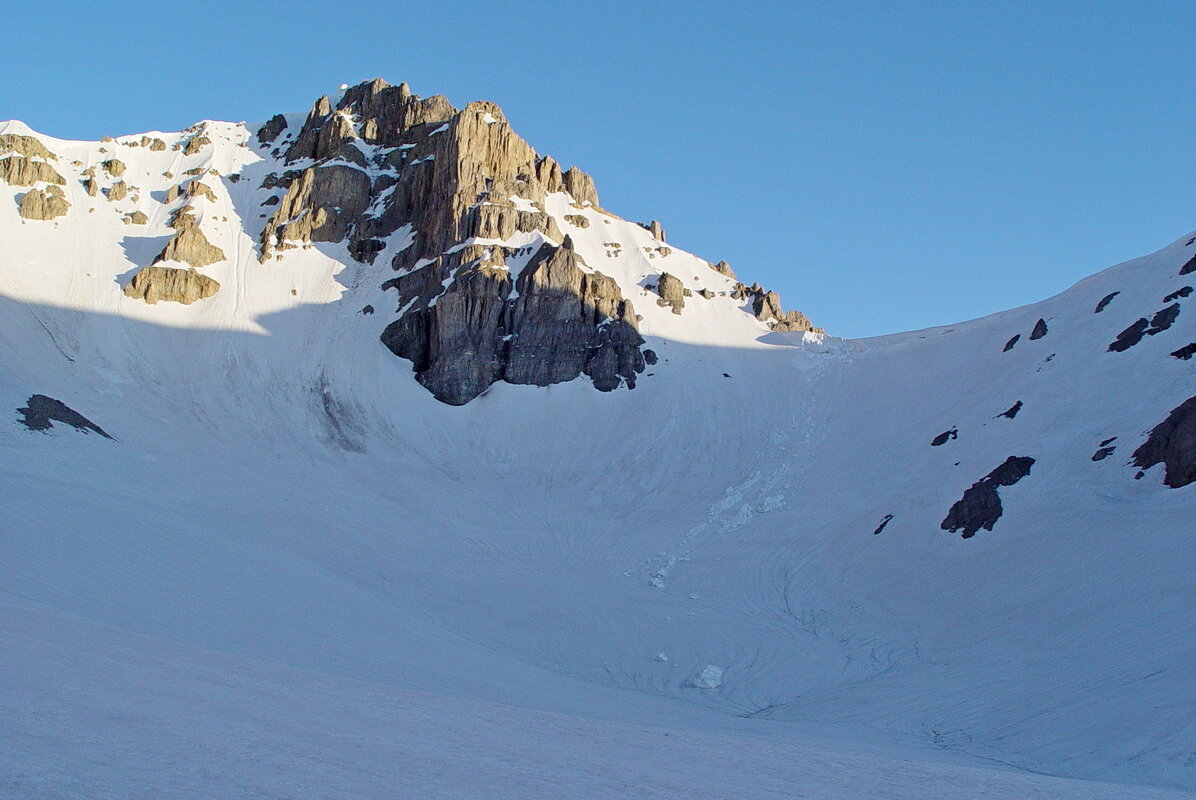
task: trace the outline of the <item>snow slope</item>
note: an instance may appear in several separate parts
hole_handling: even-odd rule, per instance
[[[15,208],[25,188],[0,184],[0,406],[17,409],[35,392],[62,400],[113,435],[113,441],[58,425],[47,433],[0,425],[0,715],[0,784],[6,797],[1173,797],[1196,789],[1193,491],[1164,487],[1159,466],[1137,479],[1127,459],[1151,428],[1194,392],[1193,363],[1168,354],[1196,339],[1193,311],[1123,353],[1106,349],[1118,333],[1195,277],[1177,274],[1196,251],[1188,235],[1152,255],[1111,268],[1044,302],[954,326],[861,341],[771,331],[728,296],[690,297],[681,316],[657,305],[647,286],[665,268],[695,290],[729,291],[733,282],[635,224],[550,196],[545,206],[591,266],[618,280],[659,360],[633,389],[599,394],[584,379],[545,388],[499,384],[461,408],[439,404],[378,340],[395,307],[380,285],[390,268],[354,263],[340,245],[318,245],[258,263],[263,175],[277,167],[240,124],[205,122],[212,145],[193,155],[106,143],[40,139],[57,157],[71,211],[55,221],[22,221]],[[170,232],[165,191],[188,169],[206,173],[217,200],[196,199],[204,234],[230,258],[203,271],[223,284],[215,297],[187,306],[125,298],[120,286],[163,247]],[[1005,513],[970,540],[939,529],[951,504],[1010,455],[1035,458],[1030,475],[1000,491]],[[115,203],[84,193],[77,175],[117,154],[137,195]],[[150,217],[143,229],[120,220],[135,209]],[[152,135],[181,146],[197,131]],[[958,437],[931,447],[932,438],[954,427]],[[563,218],[580,212],[592,223],[580,229]],[[1090,458],[1112,436],[1112,456]],[[1049,333],[1028,339],[1040,317]],[[10,121],[0,133],[32,133]]]

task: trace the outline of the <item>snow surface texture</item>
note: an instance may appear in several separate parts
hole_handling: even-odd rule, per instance
[[[0,400],[11,412],[0,436],[0,791],[5,798],[182,797],[610,797],[1143,798],[1187,796],[1196,785],[1193,486],[1169,490],[1157,465],[1137,480],[1128,458],[1154,425],[1196,391],[1192,362],[1169,354],[1196,339],[1194,309],[1122,353],[1107,350],[1119,333],[1193,279],[1178,273],[1196,252],[1189,235],[1152,255],[1111,268],[1044,302],[954,326],[861,341],[771,332],[729,297],[691,298],[676,316],[643,287],[665,269],[694,290],[727,288],[705,261],[660,244],[643,228],[553,195],[545,204],[591,266],[618,280],[659,360],[632,391],[599,394],[585,379],[543,388],[499,384],[465,407],[438,404],[378,339],[395,304],[379,287],[390,268],[355,264],[338,244],[285,252],[281,262],[257,263],[262,175],[274,168],[243,125],[206,122],[212,145],[196,153],[52,139],[71,212],[53,221],[22,221],[16,209],[25,188],[0,184]],[[124,298],[120,287],[161,250],[170,232],[164,192],[189,169],[204,169],[217,200],[194,198],[203,232],[229,259],[201,270],[222,283],[216,296],[187,306]],[[970,540],[939,529],[953,502],[1012,455],[1034,458],[1032,473],[999,491],[1003,514]],[[62,426],[30,432],[15,411],[37,393],[63,401],[114,439]],[[93,165],[116,155],[137,191],[118,203],[85,194],[69,162]],[[149,216],[146,227],[120,221],[135,209]],[[183,144],[195,131],[150,135]],[[584,230],[563,219],[579,212],[591,220]],[[1027,339],[1040,317],[1050,332]],[[11,121],[0,133],[30,133]]]

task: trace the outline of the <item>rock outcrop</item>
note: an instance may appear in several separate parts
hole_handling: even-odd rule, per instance
[[[128,168],[120,159],[110,159],[101,163],[106,172],[114,178],[121,178]]]
[[[269,144],[274,142],[277,138],[287,127],[287,122],[285,117],[281,114],[277,114],[261,126],[257,132],[258,141],[263,144]]]
[[[1189,360],[1194,356],[1196,356],[1196,342],[1193,342],[1178,349],[1170,354],[1173,357],[1182,360]]]
[[[160,301],[169,301],[187,304],[213,296],[220,289],[220,284],[212,278],[200,274],[193,268],[177,268],[150,265],[140,270],[123,290],[125,296],[154,304]]]
[[[48,161],[57,160],[57,156],[48,150],[41,141],[34,137],[16,134],[0,134],[0,154],[13,153],[23,157],[38,158]]]
[[[45,431],[53,428],[53,422],[61,422],[85,433],[89,431],[95,432],[108,439],[112,437],[81,414],[60,401],[42,394],[35,394],[28,399],[26,407],[18,408],[17,412],[22,415],[21,423],[30,430]]]
[[[938,447],[944,445],[950,440],[957,439],[958,437],[958,428],[953,428],[936,435],[931,442],[931,446]]]
[[[666,241],[665,233],[660,223],[656,220],[652,220],[647,224],[640,223],[640,225],[650,232],[654,238],[662,242]]]
[[[1004,486],[1012,486],[1030,473],[1035,458],[1010,456],[999,466],[964,492],[963,497],[952,506],[941,524],[941,530],[961,533],[962,538],[971,538],[981,529],[992,531],[995,523],[1003,515],[1003,507],[997,488]]]
[[[58,185],[51,185],[45,190],[33,189],[25,194],[20,201],[18,212],[22,218],[34,220],[50,220],[67,214],[70,208],[70,204],[65,198],[63,190]]]
[[[290,184],[275,213],[268,222],[261,236],[261,260],[265,261],[277,250],[284,250],[295,245],[287,242],[342,242],[357,218],[363,214],[370,202],[370,179],[367,173],[356,167],[339,164],[306,169]]]
[[[183,150],[183,155],[186,156],[194,155],[200,152],[203,148],[212,144],[211,138],[201,133],[191,137],[187,142]]]
[[[381,339],[396,355],[412,360],[418,380],[442,401],[458,406],[474,398],[496,381],[545,386],[587,375],[600,391],[610,391],[624,384],[631,388],[645,364],[634,309],[610,277],[583,270],[584,263],[567,237],[560,246],[544,243],[512,284],[510,273],[499,265],[495,252],[479,253],[447,288],[427,286],[418,273],[390,282],[404,296],[411,293],[414,306],[385,329]]]
[[[1113,342],[1108,345],[1107,352],[1123,352],[1136,345],[1142,340],[1149,326],[1149,321],[1144,317],[1139,319],[1118,334]]]
[[[113,184],[107,191],[106,195],[108,200],[114,202],[122,200],[128,196],[128,186],[122,179]]]
[[[167,243],[162,252],[154,260],[154,264],[165,261],[177,261],[184,262],[194,267],[202,267],[225,260],[226,256],[221,249],[210,243],[199,228],[191,206],[184,206],[175,213],[171,223],[176,233]]]
[[[1146,440],[1133,454],[1133,463],[1141,469],[1146,469],[1161,463],[1165,466],[1164,484],[1175,489],[1196,482],[1196,396],[1193,396],[1171,411],[1167,418],[1153,428]]]
[[[1045,319],[1039,318],[1028,338],[1032,341],[1040,339],[1047,335],[1048,329]]]
[[[1115,340],[1106,348],[1110,352],[1123,352],[1138,344],[1147,335],[1153,336],[1167,330],[1174,324],[1180,313],[1180,303],[1172,303],[1155,313],[1149,321],[1144,317],[1140,318],[1118,334]]]
[[[186,194],[187,198],[203,197],[214,203],[217,201],[216,195],[211,187],[197,179],[192,181],[187,185]]]
[[[661,274],[657,286],[659,297],[657,304],[663,307],[671,307],[673,313],[680,315],[683,308],[686,291],[681,281],[676,277],[666,272]]]
[[[1097,304],[1094,310],[1094,313],[1101,313],[1120,293],[1120,291],[1115,291],[1103,297]]]
[[[776,292],[763,290],[758,285],[754,285],[749,291],[751,297],[754,314],[759,321],[768,322],[772,330],[781,331],[822,332],[822,328],[816,328],[802,312],[795,310],[787,311],[783,310],[780,297]]]
[[[726,260],[721,260],[715,264],[711,264],[711,268],[720,273],[732,279],[736,279],[736,275]]]
[[[48,161],[37,160],[19,155],[11,155],[0,159],[0,179],[13,186],[31,186],[36,183],[43,182],[59,185],[66,185],[66,180],[53,167]]]

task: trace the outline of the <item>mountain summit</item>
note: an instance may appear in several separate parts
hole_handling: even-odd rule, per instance
[[[218,291],[240,303],[251,287],[240,285],[250,252],[242,237],[253,240],[261,272],[295,271],[296,251],[318,249],[331,259],[376,268],[355,270],[354,281],[370,281],[387,292],[370,306],[387,323],[379,339],[395,354],[412,362],[418,380],[443,402],[463,405],[497,381],[544,386],[587,375],[601,391],[632,387],[655,353],[645,349],[641,331],[671,334],[679,323],[656,324],[668,312],[690,322],[695,304],[728,327],[728,345],[745,333],[816,330],[800,312],[782,310],[777,294],[739,283],[725,262],[715,265],[668,246],[659,223],[631,224],[600,208],[592,177],[539,154],[514,132],[495,104],[477,101],[458,111],[442,96],[424,98],[379,79],[319,98],[305,117],[277,115],[255,130],[207,121],[174,136],[132,136],[51,152],[34,135],[12,132],[3,136],[5,180],[15,186],[47,185],[23,194],[19,214],[28,221],[52,221],[68,228],[102,196],[109,238],[171,236],[159,253],[124,281],[125,296],[147,303],[219,303]]]

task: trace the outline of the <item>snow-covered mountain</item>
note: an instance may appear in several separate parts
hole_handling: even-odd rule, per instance
[[[603,209],[590,176],[535,153],[490,102],[461,109],[375,80],[257,126],[207,121],[186,130],[76,143],[0,122],[0,404],[11,412],[0,432],[0,698],[0,783],[7,797],[303,796],[736,797],[1171,797],[1196,789],[1196,650],[1193,515],[1196,474],[1196,315],[1183,310],[1196,278],[1196,232],[1148,256],[1107,269],[1044,302],[952,326],[865,340],[836,339],[729,269],[669,246],[659,225],[628,222]]]

